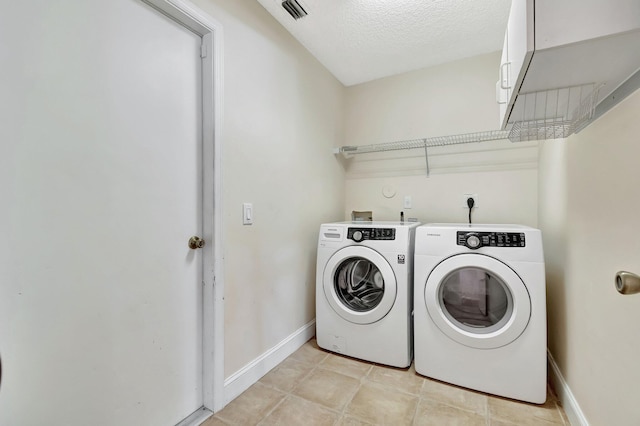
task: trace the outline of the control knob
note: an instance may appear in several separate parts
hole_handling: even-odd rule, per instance
[[[361,231],[357,230],[355,231],[354,231],[352,235],[352,239],[356,242],[361,242],[363,239],[363,235]]]
[[[465,246],[471,249],[477,249],[481,247],[482,243],[480,238],[477,234],[471,233],[470,233],[465,236]]]

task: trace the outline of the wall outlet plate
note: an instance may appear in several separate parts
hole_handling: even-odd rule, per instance
[[[411,209],[412,207],[412,197],[409,195],[405,195],[403,205],[404,209]]]
[[[474,209],[479,207],[478,196],[478,194],[469,193],[465,193],[464,195],[463,193],[462,206],[463,208],[468,210],[468,206],[467,201],[468,198],[473,198],[474,200]]]

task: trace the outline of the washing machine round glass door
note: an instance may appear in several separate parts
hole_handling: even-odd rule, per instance
[[[426,282],[424,298],[429,316],[441,331],[453,340],[470,347],[485,349],[497,348],[509,344],[520,336],[527,326],[531,313],[531,303],[529,294],[525,285],[519,276],[506,264],[492,257],[480,254],[459,254],[446,259],[437,265],[429,275]]]
[[[370,324],[383,318],[392,308],[396,298],[397,284],[395,275],[388,261],[376,251],[370,248],[361,246],[350,246],[339,250],[330,258],[325,267],[323,277],[324,293],[329,304],[338,315],[348,321],[358,324]]]

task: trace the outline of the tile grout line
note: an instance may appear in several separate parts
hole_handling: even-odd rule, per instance
[[[428,381],[433,381],[464,390],[464,391],[484,396],[485,397],[484,410],[483,416],[488,424],[490,419],[489,412],[488,400],[489,394],[461,387],[451,384],[444,382],[438,381],[430,378],[426,376],[423,376],[418,373],[415,374],[423,379],[423,383],[419,397],[420,402],[424,401],[428,401],[447,406],[454,409],[463,411],[471,414],[475,414],[479,415],[479,413],[472,409],[440,400],[434,398],[424,393],[423,389],[425,385]]]
[[[268,411],[257,424],[258,426],[264,422],[279,406],[283,404],[285,400],[289,397],[296,398],[297,396],[292,393],[295,389],[311,375],[328,356],[328,354],[325,354],[325,357],[320,360],[316,363],[311,363],[314,365],[309,372],[305,375],[288,391],[284,391],[272,385],[259,382],[262,378],[255,383],[260,383],[265,386],[276,391],[283,392],[283,396],[278,403],[274,405],[271,410]],[[294,358],[291,358],[295,361],[303,364],[308,362],[298,360]],[[281,363],[273,369],[266,373],[268,374],[280,367]],[[306,399],[302,398],[303,400],[307,401]],[[309,342],[305,342],[305,346],[306,344]],[[263,377],[267,375],[265,374]],[[312,403],[314,402],[308,401]]]
[[[285,395],[282,400],[283,401],[288,397],[295,398],[299,398],[314,404],[314,402],[306,400],[305,398],[299,397],[293,393],[298,387],[314,373],[329,355],[325,352],[325,356],[316,363],[314,363],[312,368],[310,369],[308,373],[303,376]],[[269,416],[273,410],[264,418]],[[309,343],[306,341],[305,345]],[[274,409],[275,411],[275,406]]]
[[[415,374],[416,376],[423,380],[423,381],[417,394],[413,394],[403,389],[398,388],[394,386],[390,387],[396,392],[416,399],[416,406],[412,417],[411,424],[415,424],[415,419],[417,412],[421,399],[421,391],[424,384],[424,378],[416,373]],[[395,369],[396,367],[381,365],[383,364],[371,363],[371,367],[367,373],[367,374],[362,377],[361,382],[361,386],[365,381],[375,386],[387,387],[386,385],[370,378],[370,376],[373,371],[375,367],[382,368],[386,368]],[[353,416],[360,420],[365,420],[355,416]],[[413,361],[408,368],[409,370]]]
[[[338,416],[338,420],[340,420],[340,413],[322,405],[298,396],[293,393],[303,383],[315,372],[319,369],[322,364],[331,354],[325,352],[321,349],[318,349],[325,354],[324,356],[316,362],[302,361],[295,358],[290,358],[294,361],[303,364],[311,364],[312,368],[298,380],[289,390],[285,391],[271,384],[263,383],[259,380],[255,383],[259,383],[269,388],[283,393],[283,395],[280,399],[257,423],[258,426],[264,422],[278,407],[282,405],[287,398],[296,398],[321,407],[337,414]],[[280,364],[268,372],[263,377],[272,372],[277,370],[280,366]]]
[[[423,377],[423,382],[420,387],[420,392],[419,390],[418,398],[414,412],[411,424],[415,425],[418,419],[417,417],[418,415],[419,408],[423,398],[422,394],[422,390],[424,386],[424,379]]]
[[[284,395],[277,404],[273,405],[275,406],[265,414],[256,425],[258,426],[265,423],[263,422],[281,405],[282,405],[289,395],[290,394],[284,394]]]
[[[322,366],[325,361],[331,356],[340,356],[338,355],[326,352],[320,348],[320,351],[324,352],[325,356],[316,363],[314,365],[291,389],[290,391],[286,392],[281,401],[268,412],[260,423],[262,423],[276,408],[282,404],[287,397],[299,399],[334,413],[337,415],[336,421],[334,425],[343,419],[349,404],[356,395],[362,384],[362,379],[367,376],[373,367],[373,365],[369,365],[369,370],[363,377],[359,379],[360,383],[351,396],[348,401],[340,411],[332,409],[323,405],[294,394],[293,392],[315,372],[319,370],[324,370],[343,375],[355,379],[354,377],[344,374]],[[265,385],[276,390],[281,390],[270,385]],[[305,363],[294,358],[293,358],[294,361]]]
[[[358,379],[359,383],[355,390],[348,400],[345,404],[340,413],[339,417],[337,421],[343,420],[347,413],[347,409],[351,403],[358,392],[360,391],[365,379],[370,373],[372,370],[374,365],[367,361],[363,361],[369,364],[368,370]],[[359,420],[366,421],[356,416],[352,416]]]

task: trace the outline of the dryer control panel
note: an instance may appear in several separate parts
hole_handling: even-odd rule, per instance
[[[347,238],[352,240],[356,242],[360,242],[364,240],[395,240],[395,228],[352,228],[348,228]]]
[[[484,246],[495,247],[506,247],[513,248],[526,246],[524,233],[491,232],[480,232],[458,231],[457,234],[457,245],[462,245],[472,249],[477,249]]]

